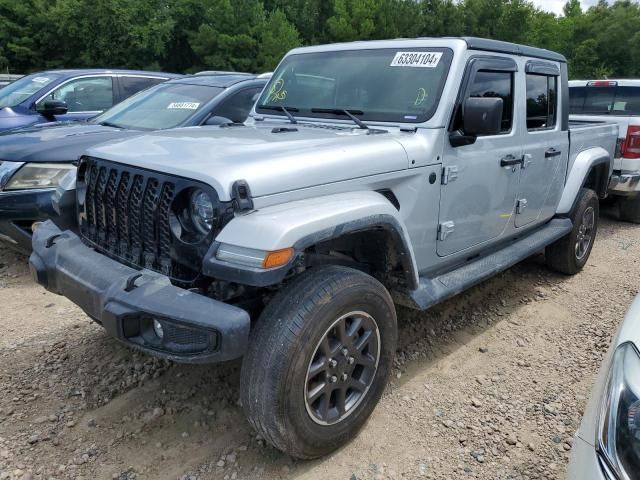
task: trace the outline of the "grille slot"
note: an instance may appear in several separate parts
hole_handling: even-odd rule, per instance
[[[102,252],[123,259],[128,264],[157,271],[170,276],[179,271],[184,277],[183,268],[177,268],[171,258],[173,240],[170,224],[171,207],[176,191],[176,185],[172,178],[107,162],[99,162],[92,159],[84,159],[88,164],[83,178],[78,177],[79,189],[85,188],[84,200],[79,196],[79,219],[80,231],[83,239]]]

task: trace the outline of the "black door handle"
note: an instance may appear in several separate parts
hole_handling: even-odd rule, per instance
[[[504,157],[500,160],[500,166],[503,167],[518,165],[518,164],[522,165],[524,160],[524,156],[517,158],[511,154]]]
[[[545,158],[549,158],[554,157],[561,155],[562,152],[557,150],[553,148],[549,148],[545,153]]]

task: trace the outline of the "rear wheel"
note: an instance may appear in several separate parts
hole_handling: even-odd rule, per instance
[[[640,197],[630,197],[632,198],[621,197],[618,204],[619,208],[620,219],[626,221],[634,223],[640,223]]]
[[[574,226],[570,233],[546,248],[545,256],[548,266],[564,274],[572,275],[580,271],[586,263],[591,252],[597,231],[599,215],[599,204],[597,194],[591,189],[583,188],[580,192],[580,196],[571,217]]]
[[[290,455],[299,458],[314,458],[330,453],[351,439],[364,424],[380,399],[391,370],[397,335],[395,308],[386,289],[374,278],[350,268],[331,266],[307,272],[275,296],[261,316],[252,334],[250,345],[242,367],[241,392],[242,403],[250,423],[272,445]]]

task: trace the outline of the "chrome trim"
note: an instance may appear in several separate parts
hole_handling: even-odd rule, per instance
[[[165,80],[169,80],[169,77],[156,76],[152,76],[137,74],[115,73],[104,73],[102,74],[89,74],[72,77],[57,85],[39,98],[32,105],[32,107],[36,105],[54,91],[70,82],[80,79],[87,78],[97,78],[108,77],[112,79],[125,77],[142,78],[148,78]],[[98,111],[69,112],[72,113],[84,114],[87,113],[99,113],[103,111]]]
[[[608,189],[613,192],[618,193],[633,193],[640,192],[640,174],[613,174],[610,179]]]

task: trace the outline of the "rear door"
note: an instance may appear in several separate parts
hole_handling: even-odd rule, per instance
[[[555,63],[540,61],[528,61],[525,66],[525,84],[526,106],[520,114],[525,117],[524,136],[524,155],[520,175],[520,186],[516,205],[515,226],[520,227],[539,221],[546,220],[550,212],[541,215],[552,188],[557,188],[560,184],[554,180],[563,173],[568,161],[569,145],[568,131],[562,129],[559,117],[559,101],[560,69]]]
[[[470,59],[457,102],[456,113],[450,131],[454,132],[462,128],[462,105],[467,97],[499,97],[503,99],[502,131],[497,135],[478,137],[473,144],[455,147],[445,144],[443,185],[441,191],[439,230],[437,245],[437,255],[446,256],[500,238],[512,220],[517,192],[520,166],[518,162],[522,155],[522,129],[514,120],[514,98],[523,87],[517,81],[517,65],[512,58],[483,56]]]

